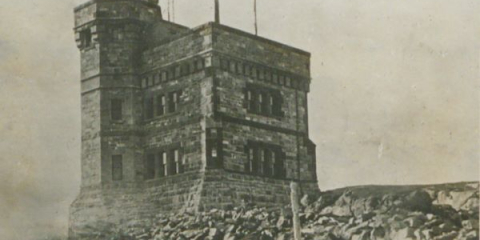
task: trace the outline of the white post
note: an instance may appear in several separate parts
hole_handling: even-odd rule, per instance
[[[293,215],[293,228],[294,240],[301,240],[301,225],[299,217],[299,213],[300,209],[298,197],[299,191],[298,183],[294,182],[291,182],[290,186],[291,190],[291,203]]]

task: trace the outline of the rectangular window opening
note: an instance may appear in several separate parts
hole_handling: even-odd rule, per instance
[[[92,34],[90,29],[86,29],[80,32],[81,44],[84,47],[90,47],[92,44]]]
[[[111,119],[115,121],[117,121],[122,120],[123,116],[123,101],[120,99],[112,99],[111,102]]]
[[[147,97],[145,101],[145,118],[148,119],[152,119],[154,116],[154,101],[153,97]]]
[[[157,116],[161,116],[165,114],[166,104],[166,100],[164,95],[159,95],[161,96],[157,96],[157,110],[156,114]]]
[[[145,179],[153,179],[155,176],[155,154],[147,154],[147,156],[145,160],[145,166],[144,164],[145,170]]]
[[[112,180],[115,181],[121,181],[123,178],[123,156],[121,155],[112,155]]]

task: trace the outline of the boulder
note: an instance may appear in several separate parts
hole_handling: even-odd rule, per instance
[[[393,240],[414,240],[415,238],[414,232],[411,228],[407,227],[402,229],[394,231],[391,232],[390,237]]]
[[[462,221],[462,225],[464,229],[471,230],[477,230],[478,232],[479,228],[479,220],[475,219],[470,219]]]
[[[430,196],[426,191],[421,190],[417,190],[412,192],[405,197],[403,202],[400,206],[405,209],[412,211],[414,211],[429,212],[431,208],[432,204],[432,200]]]
[[[370,239],[373,240],[380,240],[385,239],[386,235],[386,231],[385,230],[383,227],[378,227],[373,229],[370,234]]]

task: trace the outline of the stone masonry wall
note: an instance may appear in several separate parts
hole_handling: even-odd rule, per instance
[[[89,227],[99,227],[105,224],[114,224],[120,227],[126,227],[130,221],[147,219],[151,218],[160,213],[165,213],[173,211],[195,211],[198,207],[200,200],[197,196],[199,196],[203,185],[203,176],[199,172],[172,176],[165,178],[150,181],[146,184],[124,183],[113,183],[95,187],[83,188],[80,194],[72,204],[70,209],[69,228],[69,236],[73,238],[79,233],[83,231],[88,231]]]
[[[172,40],[168,42],[162,42],[157,46],[143,52],[141,59],[143,68],[143,72],[148,72],[167,65],[186,59],[195,55],[201,54],[206,52],[212,48],[212,42],[211,29],[207,28],[199,28],[194,31],[190,31],[184,34],[180,34]]]
[[[285,180],[273,179],[220,170],[207,170],[205,173],[204,184],[202,190],[200,206],[200,210],[207,210],[212,208],[223,209],[231,207],[240,206],[246,203],[253,203],[258,206],[263,206],[271,208],[282,207],[290,202],[290,180]],[[319,189],[316,181],[313,182],[302,182],[300,185],[304,193],[308,193],[313,198],[319,195]]]
[[[305,107],[305,94],[301,91],[296,92],[296,90],[289,88],[254,80],[250,78],[237,74],[233,74],[223,71],[216,71],[217,84],[216,89],[218,96],[218,102],[217,111],[232,117],[246,120],[267,125],[305,133],[307,128],[305,119],[308,119]],[[248,113],[245,107],[245,89],[248,83],[266,87],[280,91],[282,99],[282,106],[281,110],[283,113],[283,117],[269,117],[256,114]],[[297,120],[297,104],[299,116]]]
[[[310,77],[310,54],[301,50],[263,38],[231,28],[227,26],[212,24],[214,40],[213,44],[215,51],[232,56],[277,68],[297,74],[307,78]]]
[[[82,112],[81,118],[82,126],[82,148],[81,161],[82,173],[81,177],[82,183],[82,187],[92,185],[99,184],[101,181],[101,162],[99,161],[101,152],[100,135],[100,121],[94,121],[100,117],[100,105],[97,103],[100,102],[100,91],[94,91],[82,96],[81,100]]]

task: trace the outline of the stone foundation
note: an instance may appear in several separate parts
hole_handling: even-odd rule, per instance
[[[253,203],[258,206],[272,208],[282,207],[289,204],[290,184],[289,180],[274,179],[220,170],[208,170],[203,173],[187,173],[156,180],[147,181],[143,183],[127,184],[112,184],[94,188],[82,189],[76,200],[72,203],[70,211],[70,222],[69,235],[73,240],[81,233],[91,231],[90,229],[105,225],[119,227],[127,226],[129,222],[149,219],[160,213],[191,212],[206,211],[213,208],[224,209],[241,206],[246,203]],[[303,182],[301,186],[304,194],[315,197],[320,193],[316,182]]]

